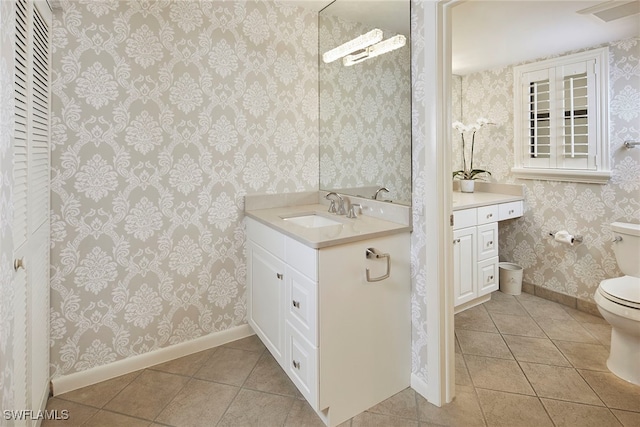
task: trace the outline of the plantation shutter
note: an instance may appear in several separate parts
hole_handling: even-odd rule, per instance
[[[524,73],[521,90],[525,106],[522,122],[523,140],[527,142],[526,153],[524,153],[523,166],[535,168],[596,169],[595,158],[596,147],[595,126],[597,120],[589,120],[589,111],[595,111],[595,78],[594,74],[595,60],[577,62],[567,65]]]
[[[572,169],[596,169],[595,159],[596,147],[595,128],[596,120],[589,120],[589,112],[596,111],[595,102],[595,60],[589,60],[572,64],[558,68],[558,80],[562,87],[561,100],[562,110],[558,116],[561,121],[558,125],[561,129],[559,145],[558,162],[560,167]]]
[[[526,73],[522,82],[522,98],[525,102],[525,113],[521,119],[523,123],[521,127],[524,133],[523,140],[528,141],[524,161],[526,167],[542,167],[547,168],[551,166],[553,153],[552,146],[555,135],[552,112],[555,107],[555,99],[553,95],[555,88],[554,74],[553,70],[544,69],[537,71]]]

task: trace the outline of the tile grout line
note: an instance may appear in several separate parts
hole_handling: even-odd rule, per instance
[[[467,370],[470,379],[473,386],[474,393],[483,418],[483,425],[488,427],[489,423],[487,417],[480,398],[478,392],[478,388],[475,384],[467,366]],[[482,303],[482,305],[486,312],[493,325],[498,332],[502,341],[507,348],[511,355],[514,361],[516,359],[501,333],[490,313]],[[463,354],[463,360],[465,364],[465,368],[467,365],[466,360]],[[462,351],[462,345],[461,348],[461,353]]]
[[[514,356],[516,362],[527,382],[531,388],[534,393],[537,400],[542,407],[544,411],[548,418],[555,427],[557,424],[551,415],[541,399],[537,391],[526,374],[519,360]],[[534,323],[554,346],[555,347],[551,339],[543,328],[539,325],[535,319],[522,303],[516,298],[515,298],[517,302],[522,308],[529,316]],[[512,349],[507,344],[510,350]]]
[[[145,369],[152,370],[158,372],[162,372],[166,374],[171,374],[180,376],[188,378],[185,384],[178,391],[157,414],[151,422],[166,425],[171,425],[157,421],[157,419],[164,411],[176,398],[187,386],[193,380],[199,380],[198,378],[194,378],[194,376],[202,367],[217,351],[219,347],[213,347],[204,351],[211,351],[211,354],[201,363],[199,368],[194,371],[192,375],[185,375],[163,371],[161,370],[153,369],[153,367],[158,365],[154,365],[151,367]],[[191,355],[189,355],[182,357],[187,357]]]
[[[495,325],[498,330],[503,341],[511,354],[522,374],[525,379],[529,385],[534,395],[528,397],[535,397],[543,409],[548,418],[555,427],[556,424],[543,403],[537,391],[526,374],[520,362],[513,352],[513,351],[504,338],[503,334],[499,330],[499,328]],[[520,302],[514,297],[517,302],[525,311],[534,322],[542,331],[546,336],[546,333],[537,323],[533,317]],[[496,323],[491,316],[492,322]],[[482,411],[482,406],[480,403],[481,409]],[[552,340],[548,337],[549,341]],[[513,394],[519,394],[518,392]]]
[[[569,362],[571,366],[580,377],[594,394],[607,409],[610,409],[606,404],[602,398],[595,390],[582,374],[579,370],[564,354],[560,348],[556,344],[551,337],[549,337],[547,333],[538,323],[534,318],[533,320],[548,337],[553,345],[563,356]],[[572,319],[578,323],[585,332],[599,343],[601,342],[591,334],[587,329],[583,327],[581,323],[575,319],[567,312],[563,308],[563,311],[569,315]],[[573,342],[577,342],[575,341],[558,340],[558,341]],[[589,344],[591,343],[578,342],[576,343]]]
[[[269,351],[265,348],[261,352],[255,364],[247,376],[239,387],[236,393],[234,397],[230,401],[225,410],[222,414],[219,420],[217,421],[216,426],[219,426],[222,421],[233,403],[237,398],[240,393],[244,388],[244,385],[255,369],[263,355],[265,351]]]

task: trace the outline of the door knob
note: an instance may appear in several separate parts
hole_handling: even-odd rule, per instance
[[[20,268],[25,269],[24,258],[14,259],[14,270],[17,271],[20,269]]]

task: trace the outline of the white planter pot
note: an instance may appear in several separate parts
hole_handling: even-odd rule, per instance
[[[460,180],[460,191],[464,193],[472,193],[474,192],[474,188],[475,180]]]

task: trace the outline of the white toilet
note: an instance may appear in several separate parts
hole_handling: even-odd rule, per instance
[[[595,301],[602,316],[612,326],[611,345],[610,354],[606,364],[609,370],[619,377],[636,385],[640,385],[640,224],[635,224],[616,222],[611,224],[611,228],[614,233],[615,239],[613,247],[618,266],[626,276],[604,280],[600,284],[594,296]]]

